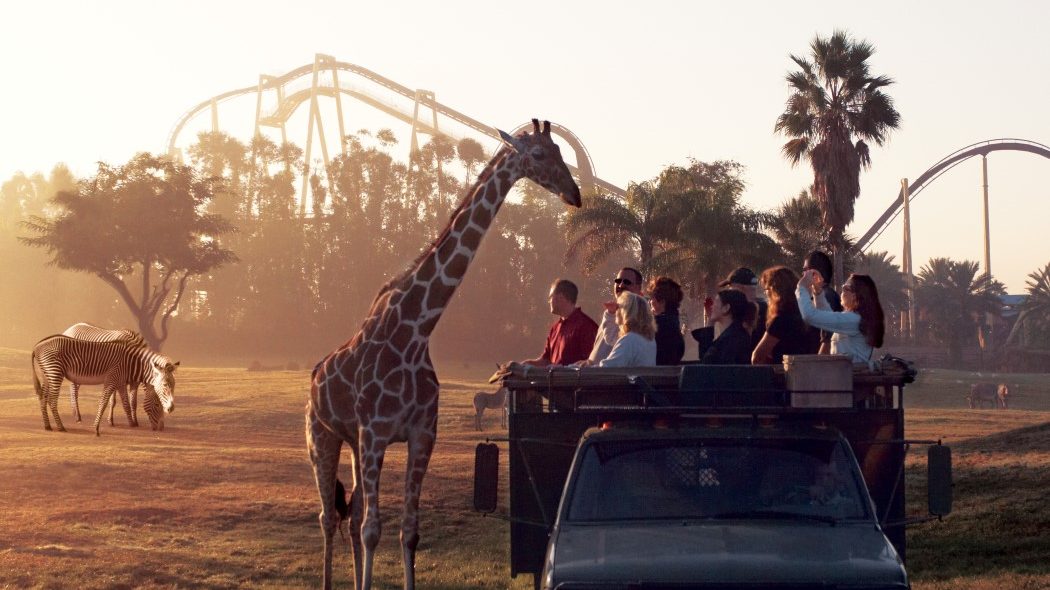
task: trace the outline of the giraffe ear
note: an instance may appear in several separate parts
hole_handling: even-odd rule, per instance
[[[526,149],[524,145],[521,141],[505,132],[497,129],[504,143],[519,153],[525,153]]]

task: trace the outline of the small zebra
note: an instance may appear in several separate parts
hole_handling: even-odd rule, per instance
[[[144,347],[130,345],[126,342],[90,342],[55,334],[36,343],[31,356],[35,391],[40,399],[45,430],[52,430],[48,415],[49,407],[59,431],[64,431],[57,406],[62,380],[67,379],[83,384],[104,384],[103,393],[94,423],[96,435],[100,435],[100,425],[102,414],[116,390],[128,384],[145,384],[150,386],[158,399],[154,402],[148,393],[143,406],[161,407],[166,414],[174,410],[174,372],[179,364]],[[146,408],[149,415],[151,408]]]
[[[108,342],[123,341],[135,346],[146,346],[144,339],[138,332],[124,329],[118,330],[110,330],[87,323],[81,322],[67,328],[62,334],[73,338],[95,342]],[[137,414],[137,402],[138,384],[126,384],[129,386],[118,389],[119,397],[127,415],[129,426],[138,427]],[[78,403],[80,383],[70,381],[70,397],[74,418],[77,423],[82,421]],[[111,427],[115,424],[113,418],[118,396],[114,396],[109,414],[109,421]],[[131,388],[131,398],[129,403],[127,388]]]

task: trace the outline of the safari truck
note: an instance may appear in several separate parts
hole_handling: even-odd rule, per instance
[[[500,376],[510,393],[508,438],[509,465],[510,576],[532,573],[535,587],[550,590],[802,588],[879,590],[908,588],[904,526],[948,515],[952,502],[950,449],[936,441],[907,439],[904,432],[904,386],[913,380],[915,372],[899,360],[885,360],[873,367],[854,368],[844,356],[787,357],[783,367],[690,365],[667,367],[600,369],[512,367]],[[928,515],[909,517],[905,514],[905,454],[914,445],[928,446]],[[476,449],[474,505],[479,512],[492,513],[498,508],[499,447],[490,440]]]

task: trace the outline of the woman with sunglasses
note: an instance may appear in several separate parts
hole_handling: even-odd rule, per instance
[[[852,274],[842,286],[841,301],[844,311],[838,312],[830,310],[822,292],[814,295],[816,306],[809,295],[815,290],[814,270],[807,270],[799,280],[796,293],[800,312],[807,323],[817,328],[831,332],[831,353],[849,356],[854,363],[871,363],[874,349],[882,346],[885,328],[883,311],[875,284],[869,275]]]

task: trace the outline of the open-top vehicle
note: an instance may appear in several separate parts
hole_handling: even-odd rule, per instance
[[[779,588],[906,588],[904,525],[932,517],[907,518],[904,503],[904,455],[911,444],[929,444],[929,513],[940,518],[951,506],[951,451],[937,441],[909,441],[904,436],[903,390],[914,374],[899,362],[887,361],[874,368],[855,368],[842,358],[797,356],[781,367],[692,365],[627,369],[540,369],[513,366],[501,379],[511,393],[509,424],[510,575],[534,574],[536,586],[550,589]],[[498,450],[495,444],[481,443],[477,451],[474,507],[488,513],[497,509]]]

